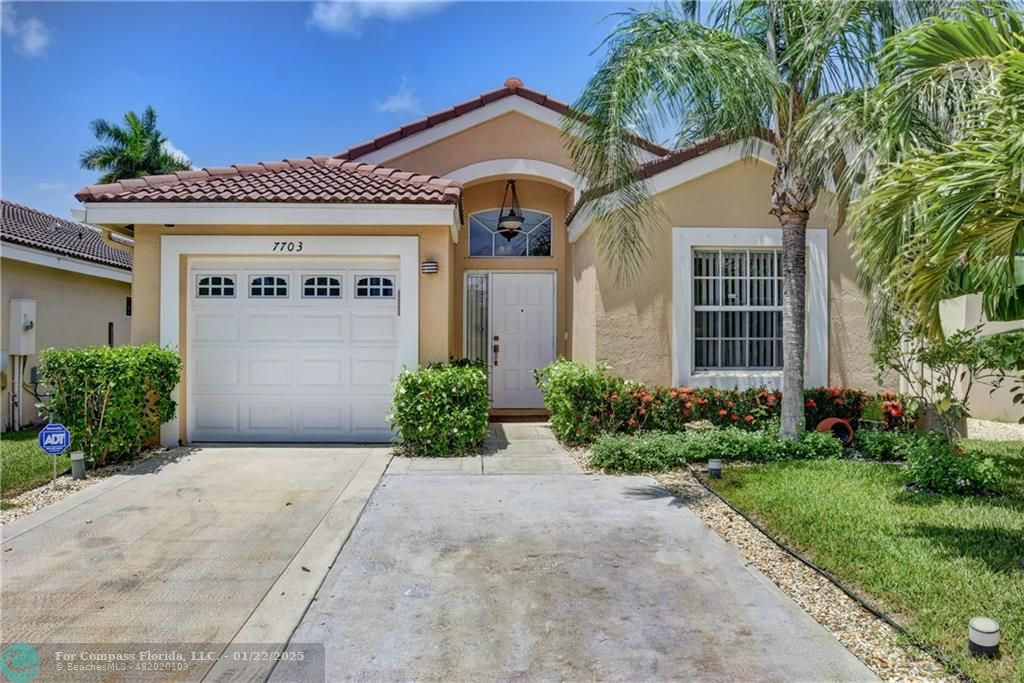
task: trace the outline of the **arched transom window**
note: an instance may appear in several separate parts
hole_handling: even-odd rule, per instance
[[[470,229],[470,241],[469,248],[471,257],[551,257],[552,223],[550,214],[526,209],[523,210],[524,222],[521,229],[510,239],[498,233],[498,224],[499,209],[493,209],[472,214],[469,219]]]

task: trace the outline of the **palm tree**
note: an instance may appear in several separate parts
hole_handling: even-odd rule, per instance
[[[166,137],[156,128],[157,113],[149,105],[141,118],[133,110],[125,113],[123,127],[103,119],[95,119],[90,125],[93,134],[102,143],[83,152],[79,162],[84,169],[106,171],[99,179],[99,183],[112,183],[122,179],[169,173],[191,169],[189,161],[169,151]]]
[[[1024,135],[1024,17],[1009,6],[977,5],[949,18],[931,18],[889,40],[882,54],[879,85],[856,94],[836,97],[806,118],[818,133],[808,133],[809,148],[857,150],[849,155],[843,184],[853,196],[847,223],[853,235],[862,288],[870,294],[876,343],[883,344],[889,330],[910,320],[917,335],[940,336],[939,301],[966,293],[981,292],[989,319],[1024,319]]]
[[[613,264],[621,279],[633,278],[649,254],[648,232],[660,210],[652,201],[648,186],[636,176],[639,160],[632,133],[657,137],[657,131],[670,126],[680,144],[713,137],[744,141],[752,148],[760,138],[769,142],[777,162],[770,189],[771,213],[777,217],[783,233],[783,394],[781,435],[794,438],[804,430],[805,246],[807,221],[825,181],[825,174],[804,169],[795,130],[810,105],[830,93],[847,92],[865,86],[873,79],[873,55],[902,22],[898,9],[923,10],[921,4],[859,0],[739,0],[715,5],[706,24],[696,20],[699,2],[684,2],[681,10],[631,11],[607,39],[608,53],[564,123],[568,147],[578,172],[587,177],[593,190],[584,209],[597,230],[596,243],[600,257]]]

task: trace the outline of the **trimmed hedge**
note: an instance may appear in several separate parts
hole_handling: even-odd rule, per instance
[[[719,428],[732,427],[743,430],[756,431],[773,427],[781,413],[781,393],[767,388],[722,390],[710,388],[670,387],[651,388],[615,377],[605,364],[592,369],[575,362],[559,359],[536,372],[537,383],[544,396],[553,432],[563,442],[586,445],[602,434],[631,434],[646,431],[682,432],[691,422],[706,421]],[[805,390],[807,425],[812,430],[820,421],[829,417],[844,418],[856,425],[871,395],[861,390],[837,387],[820,387]],[[887,411],[903,416],[902,406],[895,394],[885,393]]]
[[[396,380],[392,414],[389,420],[408,455],[442,457],[463,455],[481,446],[486,437],[489,420],[489,395],[486,369],[482,364],[459,361],[455,361],[402,372]]]
[[[774,430],[748,431],[729,428],[683,433],[648,432],[638,435],[607,435],[599,438],[593,445],[591,451],[591,465],[610,472],[643,472],[667,470],[694,462],[705,462],[710,459],[756,462],[769,462],[786,459],[819,459],[840,458],[843,454],[843,445],[829,434],[808,433],[798,440],[782,440]]]
[[[72,433],[72,450],[82,450],[95,466],[103,466],[109,459],[116,460],[136,455],[147,441],[156,435],[160,425],[174,417],[176,408],[172,393],[180,378],[181,362],[177,352],[152,344],[138,346],[92,347],[73,349],[45,349],[40,354],[42,376],[52,393],[49,403],[41,407],[43,414],[51,421],[63,423]]]

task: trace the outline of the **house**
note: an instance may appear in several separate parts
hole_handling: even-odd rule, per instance
[[[131,242],[123,237],[105,238],[101,229],[64,219],[4,200],[0,230],[0,287],[2,295],[0,368],[3,372],[0,402],[0,426],[5,430],[28,425],[38,420],[33,384],[39,349],[126,343],[130,334],[132,257],[129,251]]]
[[[510,78],[504,86],[332,156],[320,156],[185,172],[85,187],[76,196],[85,205],[80,218],[134,240],[132,341],[174,345],[185,358],[178,419],[164,426],[162,441],[371,441],[391,438],[386,419],[394,376],[403,367],[464,356],[485,360],[491,368],[492,407],[496,414],[534,413],[543,407],[532,372],[560,355],[588,363],[607,361],[625,376],[648,382],[724,386],[781,384],[780,228],[769,210],[771,150],[717,142],[671,151],[637,138],[644,173],[665,209],[666,219],[652,230],[653,256],[641,277],[626,288],[596,257],[592,230],[571,213],[588,181],[575,173],[562,143],[559,121],[567,106]],[[835,218],[824,203],[809,217],[807,385],[875,386],[863,299],[845,234],[835,232]],[[511,179],[524,217],[519,230],[503,232],[498,225],[498,209],[511,203]]]

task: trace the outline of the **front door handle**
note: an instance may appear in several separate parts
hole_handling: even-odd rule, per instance
[[[495,367],[498,366],[498,356],[500,348],[498,344],[494,344],[492,347],[493,355],[493,364]]]

